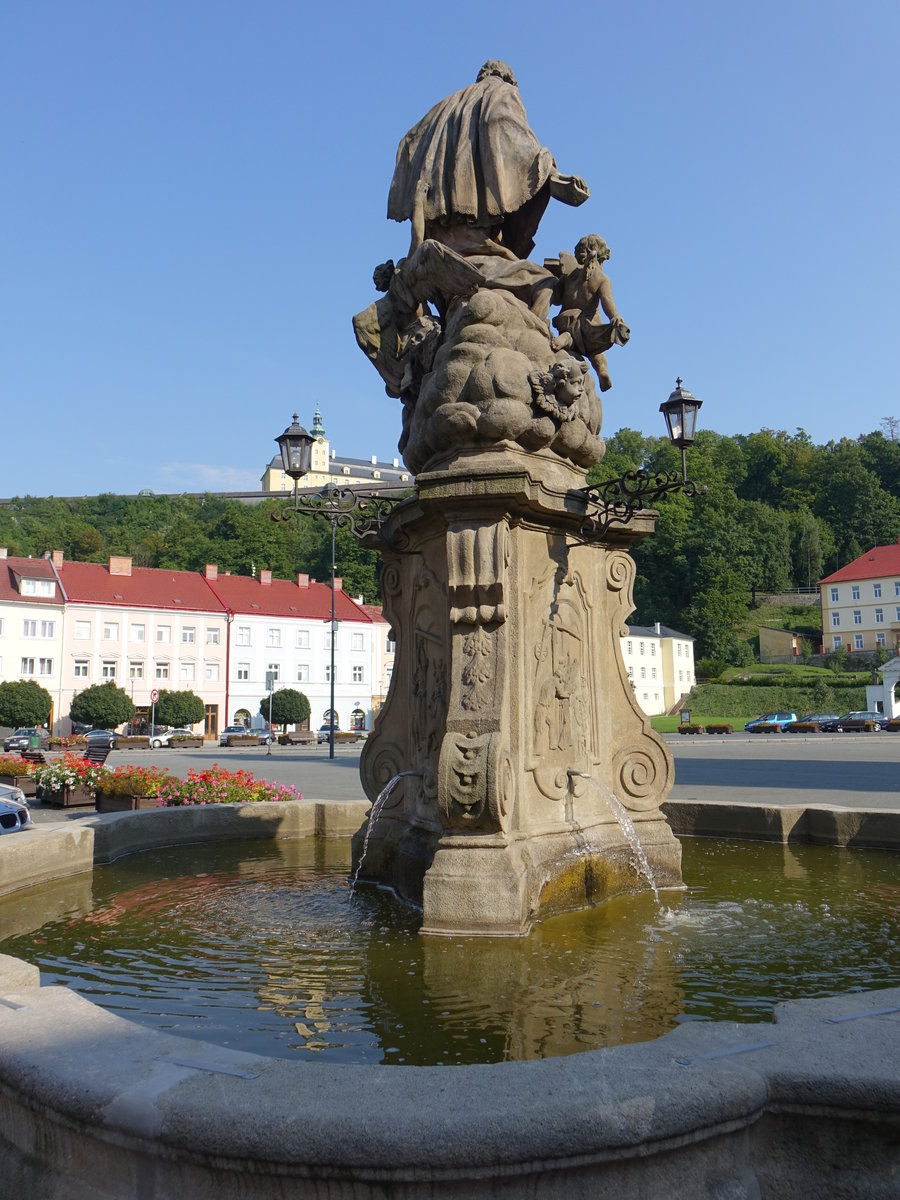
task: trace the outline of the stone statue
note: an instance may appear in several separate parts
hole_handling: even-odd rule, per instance
[[[401,140],[389,194],[388,217],[411,223],[410,250],[396,265],[390,260],[376,268],[374,283],[385,295],[353,318],[357,341],[384,380],[386,392],[404,403],[399,449],[414,473],[463,451],[512,443],[528,450],[549,450],[584,470],[600,460],[605,449],[600,433],[602,409],[591,378],[581,370],[585,356],[594,364],[602,391],[611,386],[603,350],[628,341],[628,330],[616,311],[602,264],[609,251],[595,235],[581,241],[575,253],[541,265],[528,260],[539,222],[551,198],[579,206],[590,194],[580,177],[560,174],[552,156],[531,131],[514,76],[506,64],[492,60],[483,66],[476,82],[435,105]],[[555,338],[549,322],[551,304],[562,304]]]

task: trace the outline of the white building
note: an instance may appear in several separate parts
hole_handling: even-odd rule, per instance
[[[56,722],[60,711],[63,645],[64,600],[50,561],[44,558],[34,559],[8,556],[5,548],[0,548],[0,682],[32,680],[47,690],[52,699],[51,729]]]
[[[620,646],[625,669],[639,705],[647,715],[660,715],[671,711],[680,698],[689,693],[695,683],[694,662],[694,641],[692,637],[656,623],[654,626],[628,626],[627,631],[620,639]]]

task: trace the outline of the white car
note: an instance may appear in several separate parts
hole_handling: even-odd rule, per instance
[[[228,746],[229,736],[245,736],[249,737],[256,736],[260,745],[267,745],[273,743],[275,736],[270,729],[257,729],[236,725],[231,725],[222,730],[220,737],[220,746]]]
[[[171,739],[179,737],[192,737],[196,736],[192,730],[185,728],[176,728],[163,731],[155,731],[150,740],[150,746],[155,749],[169,746]]]
[[[32,819],[23,791],[17,787],[6,785],[0,785],[0,834],[12,833],[31,826]]]

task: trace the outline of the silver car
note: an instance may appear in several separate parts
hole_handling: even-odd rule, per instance
[[[0,834],[12,833],[31,826],[32,818],[22,790],[16,787],[7,785],[0,785]]]

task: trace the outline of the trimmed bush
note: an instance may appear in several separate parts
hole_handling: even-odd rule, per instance
[[[785,726],[785,730],[790,733],[819,733],[819,726],[814,723],[796,721]]]
[[[747,732],[754,734],[781,734],[782,728],[778,723],[759,723],[751,727]]]
[[[678,728],[678,732],[681,734],[700,734],[704,732],[704,726],[699,723],[681,723]]]
[[[733,726],[728,723],[723,723],[721,724],[707,724],[706,731],[709,734],[719,734],[721,735],[733,733]]]

